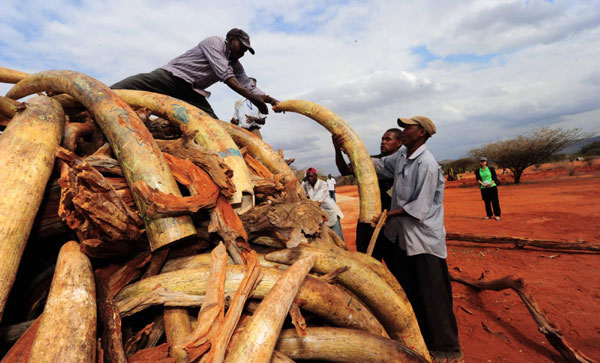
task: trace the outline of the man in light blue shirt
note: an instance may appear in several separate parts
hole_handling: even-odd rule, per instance
[[[389,211],[383,237],[378,240],[378,247],[383,249],[386,265],[399,281],[412,305],[425,341],[434,359],[453,361],[461,359],[462,355],[459,344],[456,320],[453,311],[451,284],[446,261],[447,253],[445,239],[446,235],[443,218],[443,195],[445,182],[441,169],[425,143],[436,131],[435,125],[428,117],[417,116],[410,118],[398,118],[398,125],[404,129],[401,138],[404,146],[396,153],[390,156],[373,160],[378,177],[394,178],[391,210]]]

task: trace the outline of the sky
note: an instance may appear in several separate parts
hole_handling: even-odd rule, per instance
[[[600,128],[600,0],[562,1],[464,0],[408,1],[280,0],[276,2],[254,1],[112,0],[92,1],[44,0],[1,0],[0,5],[0,66],[32,73],[52,69],[67,69],[85,73],[109,85],[133,74],[152,71],[195,46],[200,40],[213,35],[224,36],[230,28],[238,27],[248,31],[256,55],[247,54],[240,60],[249,76],[257,78],[259,88],[279,100],[300,99],[323,105],[342,117],[359,136],[371,154],[378,154],[381,135],[389,128],[397,127],[396,118],[424,115],[435,121],[438,132],[426,143],[438,161],[463,157],[472,149],[492,142],[517,136],[541,126],[575,128],[598,135]],[[287,159],[293,157],[297,168],[316,167],[320,173],[337,175],[330,135],[326,129],[304,116],[292,113],[276,114],[271,111],[262,130],[263,139],[276,150],[281,149]],[[228,121],[233,113],[233,103],[241,97],[221,82],[208,88],[212,94],[209,101],[220,119]],[[4,95],[12,85],[0,84],[0,95]]]

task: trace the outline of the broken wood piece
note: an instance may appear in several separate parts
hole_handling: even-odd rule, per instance
[[[285,230],[290,231],[295,228],[300,228],[305,235],[315,235],[319,232],[324,219],[324,213],[316,202],[306,199],[291,203],[282,202],[276,203],[267,203],[256,206],[247,212],[240,216],[245,228],[248,233],[259,232],[264,232],[274,230],[278,231]]]
[[[123,345],[123,340],[121,326],[121,319],[112,295],[110,291],[108,281],[101,276],[101,272],[95,273],[95,279],[97,294],[98,312],[100,320],[102,324],[102,331],[101,346],[103,355],[108,361],[112,362],[127,363],[125,351]]]
[[[181,139],[171,140],[156,140],[159,147],[163,152],[192,162],[210,175],[215,184],[218,186],[220,191],[224,196],[229,197],[235,193],[235,186],[232,181],[233,172],[220,156],[217,152],[206,149],[197,144],[194,140],[194,136],[199,131],[190,131],[185,125],[181,125],[182,135]]]
[[[263,164],[251,155],[248,152],[246,148],[240,148],[245,162],[248,167],[250,172],[256,176],[266,179],[272,179],[273,175]]]
[[[248,243],[248,236],[245,227],[240,218],[227,199],[220,194],[217,199],[216,206],[210,212],[210,223],[208,229],[211,233],[215,232],[219,234],[224,241],[228,252],[236,264],[242,264],[246,263],[246,255],[251,249]]]
[[[300,310],[300,307],[296,303],[292,303],[290,307],[289,313],[292,323],[294,326],[298,335],[304,337],[307,333],[307,327],[306,322]]]
[[[285,318],[302,282],[315,263],[316,257],[310,256],[297,261],[283,273],[281,277],[263,299],[258,309],[252,316],[241,334],[237,343],[226,358],[224,362],[238,362],[245,361],[269,363]]]
[[[96,352],[96,294],[93,274],[90,261],[80,250],[79,244],[72,241],[66,243],[60,250],[52,283],[38,330],[31,351],[29,362],[93,362]]]
[[[14,282],[19,264],[35,218],[43,198],[45,189],[51,174],[55,158],[54,153],[61,139],[64,126],[64,114],[59,104],[47,97],[35,97],[27,101],[27,109],[15,116],[0,137],[0,182],[1,188],[0,197],[0,320],[4,311],[5,304]]]
[[[211,338],[211,350],[207,353],[206,362],[223,362],[229,342],[240,319],[245,303],[259,281],[261,274],[261,270],[258,265],[258,259],[255,252],[251,251],[248,258],[246,273],[242,281],[236,291],[231,302],[224,321],[220,326],[216,335]]]
[[[449,241],[460,241],[478,243],[501,244],[512,244],[517,248],[531,247],[535,248],[566,251],[570,250],[577,251],[587,251],[600,252],[600,244],[582,241],[574,242],[570,242],[547,240],[534,239],[519,237],[478,235],[463,233],[447,233],[446,238]]]
[[[427,362],[422,356],[396,341],[362,331],[349,329],[321,327],[309,327],[305,336],[300,335],[293,329],[282,330],[278,339],[276,350],[293,359],[344,362],[370,362],[377,363],[400,362]]]
[[[384,209],[379,217],[377,224],[373,233],[370,240],[366,253],[369,256],[371,256],[378,238],[380,232],[387,218],[387,211],[388,210]]]
[[[174,347],[177,348],[185,349],[190,360],[196,359],[199,352],[194,352],[196,348],[207,343],[210,345],[211,335],[216,335],[218,327],[224,320],[225,301],[224,297],[225,293],[226,268],[228,256],[225,247],[223,243],[219,243],[211,253],[211,261],[207,291],[206,295],[198,316],[198,323],[192,333],[182,342]],[[207,321],[207,311],[209,307],[213,307],[217,309],[214,316],[210,322]]]
[[[19,338],[12,346],[8,352],[4,356],[1,362],[6,363],[18,362],[19,363],[28,361],[32,346],[41,320],[41,315],[33,323]]]
[[[141,228],[141,221],[136,212],[130,209],[118,195],[113,187],[99,172],[73,153],[59,146],[56,153],[57,157],[66,163],[61,171],[61,177],[58,182],[61,187],[61,198],[58,213],[61,217],[78,236],[79,240],[99,240],[95,242],[90,242],[88,251],[93,252],[99,250],[97,255],[91,255],[99,258],[103,251],[109,256],[129,253],[140,248],[135,245],[143,232]]]
[[[581,352],[574,348],[566,341],[558,328],[544,315],[534,299],[525,288],[525,284],[523,278],[516,278],[511,275],[506,276],[499,279],[488,281],[477,281],[466,278],[455,277],[451,275],[452,280],[462,283],[477,290],[487,290],[500,291],[506,289],[512,289],[518,294],[538,326],[538,330],[542,333],[553,347],[569,362],[593,362],[593,360]]]
[[[132,186],[132,191],[135,196],[145,204],[148,218],[158,218],[168,216],[175,216],[195,213],[202,208],[211,208],[215,205],[218,192],[209,195],[199,194],[188,197],[182,197],[171,194],[165,194],[156,189],[149,187],[145,182],[137,181]]]
[[[137,181],[142,181],[164,193],[180,195],[178,187],[167,166],[161,153],[148,130],[134,111],[109,88],[91,77],[77,72],[69,71],[45,71],[28,76],[7,92],[6,97],[17,99],[36,92],[45,91],[68,93],[84,105],[103,131],[123,169],[127,181],[131,185]],[[148,219],[145,215],[146,211],[138,200],[135,201],[146,227],[146,233],[152,250],[195,234],[195,228],[189,216]]]

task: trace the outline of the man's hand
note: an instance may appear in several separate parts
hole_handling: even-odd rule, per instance
[[[239,125],[239,121],[235,118],[232,118],[230,121],[231,123],[235,125]]]
[[[339,135],[333,134],[332,137],[332,142],[334,146],[337,150],[341,150],[341,151],[345,152],[345,151],[342,145],[345,141],[345,139],[344,135]]]
[[[277,106],[278,103],[279,105],[279,101],[276,99],[268,95],[264,95],[263,99],[264,101],[265,102],[271,104],[273,106]]]
[[[265,96],[260,95],[256,95],[252,94],[252,95],[249,99],[259,110],[262,114],[268,114],[268,108],[266,104],[263,100]]]

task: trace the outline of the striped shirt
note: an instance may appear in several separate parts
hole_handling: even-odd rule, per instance
[[[206,88],[219,81],[223,82],[232,77],[234,77],[239,81],[241,85],[254,94],[263,95],[264,93],[254,85],[245,73],[244,69],[240,62],[229,60],[230,51],[229,47],[224,38],[217,36],[211,36],[201,41],[198,45],[172,60],[161,68],[191,84],[194,89],[207,98],[210,96],[210,92],[206,91]]]

